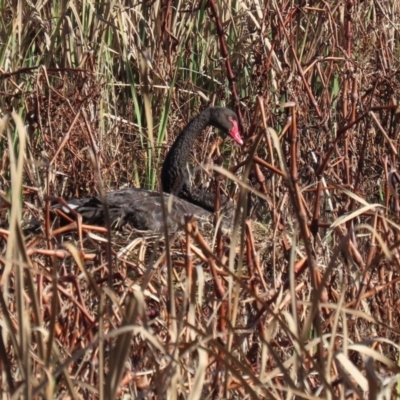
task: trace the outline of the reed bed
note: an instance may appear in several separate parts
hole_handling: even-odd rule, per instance
[[[0,392],[4,398],[143,399],[337,399],[387,399],[400,397],[399,375],[400,293],[398,170],[400,73],[399,3],[375,0],[330,2],[245,1],[147,1],[122,4],[115,2],[32,2],[4,0],[0,4],[3,18],[0,27],[0,157]],[[156,235],[84,225],[78,216],[65,227],[51,209],[51,204],[63,198],[85,197],[128,186],[159,190],[159,169],[169,146],[185,124],[202,109],[215,103],[237,111],[245,144],[240,148],[208,131],[192,150],[193,183],[208,191],[218,187],[237,201],[233,231],[201,230],[189,216],[177,234]]]

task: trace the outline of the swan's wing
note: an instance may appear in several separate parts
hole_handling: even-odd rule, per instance
[[[109,216],[112,226],[120,227],[126,224],[130,224],[134,228],[140,230],[148,230],[156,232],[162,231],[164,225],[163,214],[161,204],[161,197],[158,192],[132,188],[127,188],[107,193],[105,198],[108,208]],[[172,195],[164,194],[164,200],[167,213],[167,225],[170,230],[176,231],[182,222],[185,214],[189,214],[193,215],[201,221],[205,220],[209,221],[212,214],[205,210],[184,200],[178,198]],[[105,225],[105,215],[102,200],[98,197],[75,199],[68,201],[68,205],[77,212],[81,214],[84,222],[88,224],[99,225]],[[62,205],[63,211],[68,212],[66,207]]]
[[[164,226],[164,220],[160,193],[155,191],[150,191],[139,189],[128,188],[113,192],[107,195],[107,202],[109,206],[111,218],[114,220],[113,215],[114,211],[118,214],[123,214],[121,221],[122,224],[129,223],[136,229],[153,231],[158,232],[162,231]],[[202,224],[205,221],[210,221],[212,214],[202,208],[188,202],[173,195],[167,194],[163,194],[163,198],[167,217],[167,225],[169,230],[176,231],[183,222],[185,215],[192,215],[198,219]]]

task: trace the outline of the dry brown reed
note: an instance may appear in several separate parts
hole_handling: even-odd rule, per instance
[[[1,394],[6,398],[46,398],[295,399],[386,399],[400,397],[399,375],[400,293],[398,170],[400,73],[399,3],[379,0],[291,2],[287,1],[145,1],[132,4],[84,2],[19,2],[0,2],[3,19],[0,29],[0,107],[3,117],[0,123],[0,348]],[[194,184],[221,188],[238,202],[232,234],[200,231],[190,218],[176,235],[141,235],[128,229],[119,232],[83,224],[78,215],[66,226],[59,226],[50,209],[50,200],[98,194],[126,186],[157,189],[159,168],[170,144],[187,121],[201,109],[214,104],[229,106],[237,111],[246,145],[239,150],[227,142],[222,146],[209,133],[193,148]]]

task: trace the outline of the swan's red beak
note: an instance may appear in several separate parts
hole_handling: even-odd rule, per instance
[[[237,121],[236,121],[232,119],[231,121],[233,126],[231,130],[229,131],[229,135],[231,136],[234,141],[240,145],[243,145],[243,141],[240,135],[239,129]]]

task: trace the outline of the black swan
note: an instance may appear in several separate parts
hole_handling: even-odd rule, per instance
[[[171,193],[203,208],[211,212],[214,212],[215,198],[215,194],[205,192],[195,188],[191,188],[188,179],[188,174],[186,170],[186,166],[194,141],[205,128],[210,125],[220,129],[224,134],[228,133],[239,145],[243,144],[239,131],[236,114],[232,110],[222,107],[212,107],[207,109],[191,120],[187,126],[181,132],[173,144],[164,161],[161,174],[162,190],[167,193]]]
[[[163,164],[161,176],[162,187],[164,192],[163,196],[167,212],[167,226],[169,230],[176,231],[183,220],[184,215],[190,214],[195,216],[201,225],[210,224],[210,218],[214,209],[215,194],[204,193],[200,190],[191,188],[187,180],[186,166],[190,150],[196,137],[209,125],[219,128],[225,135],[229,134],[238,145],[243,143],[239,131],[236,114],[232,110],[222,107],[212,107],[206,109],[190,121],[177,138],[168,153]],[[106,193],[105,198],[108,207],[110,220],[113,227],[119,228],[127,224],[138,230],[158,232],[162,232],[164,227],[160,192],[136,188],[126,188]],[[74,199],[67,202],[70,208],[81,214],[84,223],[95,225],[105,225],[105,219],[103,206],[100,196],[89,198]],[[68,208],[59,204],[54,208],[62,208],[64,212],[69,212]]]

